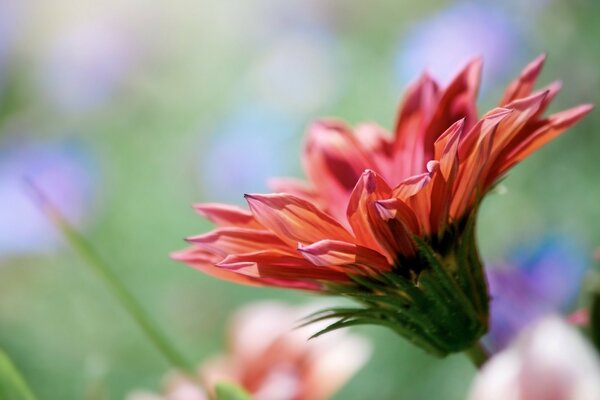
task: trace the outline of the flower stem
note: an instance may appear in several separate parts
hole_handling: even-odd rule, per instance
[[[6,354],[0,349],[0,398],[6,399],[10,398],[14,399],[17,398],[23,400],[35,400],[36,398],[24,379]]]
[[[476,342],[471,348],[465,351],[466,354],[475,366],[479,369],[486,363],[489,358],[488,352],[480,342]]]
[[[177,351],[154,324],[144,311],[140,304],[108,266],[86,239],[71,226],[60,212],[33,183],[28,181],[28,185],[31,189],[37,203],[55,226],[61,233],[72,248],[88,265],[98,276],[117,299],[121,305],[155,347],[174,367],[191,374],[193,370],[190,363]]]

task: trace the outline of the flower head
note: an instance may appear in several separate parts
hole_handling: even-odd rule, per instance
[[[407,90],[392,135],[376,124],[365,124],[352,129],[341,121],[328,119],[315,122],[310,126],[303,159],[308,182],[285,178],[272,181],[275,194],[246,194],[249,210],[218,204],[200,204],[195,209],[217,225],[217,230],[187,239],[193,245],[173,257],[214,276],[240,283],[286,287],[343,294],[362,302],[365,308],[358,310],[331,310],[320,317],[341,318],[332,327],[363,323],[376,323],[391,327],[415,343],[433,353],[443,355],[470,347],[487,329],[488,297],[486,285],[474,238],[474,222],[477,208],[483,196],[509,169],[582,118],[592,107],[585,105],[547,116],[542,116],[561,85],[554,83],[539,91],[532,90],[544,60],[543,56],[532,62],[506,90],[498,106],[478,118],[475,101],[480,78],[481,60],[471,61],[444,89],[426,73]]]

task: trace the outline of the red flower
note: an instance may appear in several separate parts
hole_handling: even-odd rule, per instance
[[[591,105],[583,105],[547,116],[542,116],[560,89],[558,81],[536,92],[532,88],[545,60],[543,56],[532,62],[508,87],[499,105],[478,119],[475,101],[480,79],[481,60],[471,61],[444,89],[426,73],[408,89],[399,111],[393,134],[374,124],[360,125],[354,130],[338,120],[321,120],[310,125],[303,160],[309,183],[293,179],[277,179],[271,183],[276,193],[245,195],[250,211],[226,205],[206,204],[195,206],[199,212],[219,227],[206,234],[189,238],[190,248],[174,254],[174,258],[214,276],[241,283],[344,293],[364,301],[357,293],[379,294],[386,287],[401,290],[406,303],[415,304],[415,295],[430,299],[419,305],[421,314],[434,306],[425,288],[429,273],[432,285],[451,285],[442,290],[461,290],[479,321],[479,327],[473,327],[473,336],[486,330],[488,304],[487,291],[476,249],[472,226],[477,207],[483,196],[512,167],[575,123],[591,110]],[[444,352],[467,345],[456,343]],[[427,331],[430,325],[412,321]],[[367,303],[368,308],[382,310],[380,302],[376,307]]]

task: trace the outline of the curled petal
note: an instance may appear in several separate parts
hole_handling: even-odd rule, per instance
[[[310,203],[295,196],[284,194],[269,194],[265,195],[255,194],[245,196],[252,211],[258,221],[281,239],[295,247],[298,242],[305,243],[311,243],[325,239],[332,239],[352,242],[354,239],[350,233],[331,217],[318,209]]]
[[[171,253],[171,259],[187,264],[200,271],[208,275],[224,280],[237,283],[255,286],[264,286],[265,284],[259,279],[239,274],[233,271],[229,271],[215,266],[222,258],[210,252],[200,248],[196,248],[192,247],[187,249]]]
[[[254,218],[251,212],[236,206],[216,203],[202,203],[200,204],[195,204],[194,208],[198,213],[218,226],[233,226],[253,228],[260,228],[261,226]]]
[[[342,265],[346,265],[350,266],[354,265],[365,266],[382,271],[386,271],[392,269],[385,256],[369,248],[350,243],[331,240],[324,240],[307,246],[298,245],[298,250],[302,255],[313,264],[319,266]]]
[[[401,200],[405,201],[409,198],[415,195],[425,187],[429,183],[431,179],[430,172],[426,172],[421,174],[409,177],[402,181],[392,192],[392,196]]]
[[[258,278],[284,279],[289,280],[314,282],[319,280],[340,282],[349,281],[349,277],[344,273],[332,268],[322,267],[314,265],[304,258],[275,251],[266,250],[264,251],[228,256],[216,266],[226,269],[232,270],[240,274]]]
[[[391,189],[384,180],[371,170],[366,170],[361,176],[352,193],[348,206],[347,214],[349,223],[356,237],[359,244],[369,247],[380,251],[381,247],[377,240],[373,229],[376,229],[373,225],[369,207],[373,207],[373,202],[380,199],[389,198],[391,194]]]
[[[375,205],[380,217],[384,220],[389,221],[394,219],[399,221],[402,225],[406,227],[406,230],[412,234],[419,234],[419,223],[412,209],[403,201],[397,198],[392,198],[392,199],[376,201]]]

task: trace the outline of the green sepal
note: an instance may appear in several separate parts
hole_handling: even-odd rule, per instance
[[[390,272],[381,272],[369,275],[352,275],[353,284],[327,284],[329,293],[350,298],[361,304],[363,308],[333,308],[311,315],[309,322],[333,319],[337,321],[313,335],[318,336],[330,331],[358,324],[375,324],[391,328],[406,339],[430,353],[442,357],[451,353],[464,351],[472,347],[488,330],[489,298],[483,268],[478,255],[474,232],[474,216],[470,216],[460,223],[447,228],[442,238],[430,238],[414,237],[413,241],[417,250],[417,255],[414,259],[404,260]]]
[[[219,381],[215,386],[215,390],[216,400],[252,400],[251,395],[245,391],[242,387],[232,382],[228,381]]]

